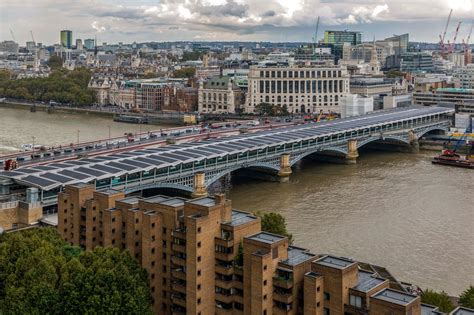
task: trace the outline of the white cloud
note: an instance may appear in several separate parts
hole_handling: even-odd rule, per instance
[[[100,33],[106,31],[106,28],[104,26],[100,26],[99,23],[100,22],[95,21],[93,23],[92,21],[91,27],[96,31]]]

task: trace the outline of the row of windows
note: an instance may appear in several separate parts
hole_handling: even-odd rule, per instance
[[[331,94],[328,98],[328,95],[324,95],[324,97],[319,96],[319,102],[323,102],[321,101],[328,102],[338,102],[339,100],[339,95],[335,95],[333,99],[333,97]],[[287,102],[287,100],[286,96],[283,96],[283,98],[279,95],[277,95],[276,100],[276,102]],[[291,94],[288,98],[288,102],[299,101],[297,95],[294,99],[292,95]],[[263,102],[265,98],[265,102],[270,102],[270,96],[266,95],[264,99],[261,95],[260,100],[260,102]],[[318,101],[317,97],[314,95],[312,98],[312,102],[315,103]],[[275,97],[276,96],[272,95],[271,101],[275,103]],[[308,96],[306,101],[310,102],[311,100],[310,96]],[[301,102],[304,102],[304,96],[301,96]],[[256,103],[256,99],[254,97],[254,103]]]
[[[206,101],[206,99],[210,101],[217,101],[217,99],[220,103],[223,99],[224,102],[227,102],[227,94],[215,93],[203,93],[203,100]]]
[[[306,70],[295,70],[297,71],[289,70],[267,71],[260,71],[260,78],[300,78],[327,78],[325,77],[331,78],[342,77],[342,70],[310,70],[312,71]]]
[[[302,80],[298,81],[284,80],[260,80],[258,90],[259,93],[337,93],[344,92],[345,80]]]

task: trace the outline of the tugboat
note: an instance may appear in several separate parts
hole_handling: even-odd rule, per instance
[[[435,164],[453,166],[474,169],[474,156],[470,155],[474,146],[474,142],[467,140],[467,134],[471,131],[467,131],[457,142],[453,149],[444,149],[441,154],[433,158],[432,163]],[[466,155],[462,156],[456,152],[463,141],[466,141]]]

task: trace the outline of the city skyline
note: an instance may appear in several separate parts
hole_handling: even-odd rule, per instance
[[[473,17],[473,0],[430,1],[422,0],[409,2],[405,0],[389,1],[367,0],[363,1],[343,0],[332,1],[326,0],[303,1],[273,0],[265,2],[246,0],[159,1],[143,0],[136,1],[82,0],[72,3],[64,1],[26,1],[20,5],[14,1],[6,0],[0,4],[1,21],[0,40],[11,40],[10,28],[17,42],[21,44],[31,40],[30,30],[33,30],[36,41],[49,45],[59,43],[59,30],[64,29],[73,30],[73,38],[98,38],[98,43],[109,42],[186,41],[264,41],[281,42],[304,41],[309,42],[314,35],[317,16],[322,16],[317,39],[322,39],[324,30],[355,30],[363,32],[365,40],[392,36],[393,33],[410,33],[412,41],[436,42],[445,24],[450,8],[454,10],[447,36],[452,37],[457,22],[462,21],[458,42],[467,36],[469,26]],[[49,23],[53,15],[56,23]]]

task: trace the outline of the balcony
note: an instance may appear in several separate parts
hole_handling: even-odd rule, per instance
[[[172,277],[177,279],[186,280],[186,274],[184,270],[185,269],[179,268],[174,268],[176,269],[172,269],[171,273]]]
[[[293,298],[293,294],[289,293],[280,293],[274,292],[273,297],[274,300],[285,304],[289,304],[293,302],[294,296]]]
[[[171,260],[172,263],[178,266],[185,267],[186,265],[186,259],[183,258],[175,255],[172,255]]]
[[[186,306],[186,299],[185,295],[179,294],[173,294],[171,295],[173,304],[175,304],[177,305],[185,308]]]
[[[180,228],[172,230],[172,236],[177,238],[186,239],[186,229],[184,228]]]
[[[216,273],[220,273],[224,275],[232,275],[234,271],[234,269],[232,265],[226,265],[216,264],[215,267],[215,271]]]
[[[228,309],[216,307],[215,310],[215,314],[218,315],[229,315],[234,314],[233,311],[234,313],[233,309]]]
[[[221,279],[216,278],[215,281],[215,285],[222,288],[226,289],[230,289],[229,290],[233,287],[233,283],[234,283],[232,280],[228,281]]]
[[[184,245],[173,243],[171,247],[172,247],[172,250],[177,252],[186,253],[186,246]]]
[[[232,239],[225,239],[216,237],[215,240],[215,244],[218,245],[229,248],[234,246],[234,240]]]
[[[231,253],[215,252],[215,258],[220,260],[227,261],[232,261],[234,257],[234,255],[235,254]]]
[[[289,278],[282,277],[278,276],[274,276],[273,279],[273,285],[279,287],[286,289],[289,289],[293,287],[293,280],[291,277]]]
[[[224,294],[215,292],[215,299],[223,303],[227,303],[229,304],[233,302],[233,296],[229,294]]]
[[[172,289],[173,291],[181,293],[186,294],[186,285],[184,281],[184,283],[176,281],[173,281],[172,285]]]

